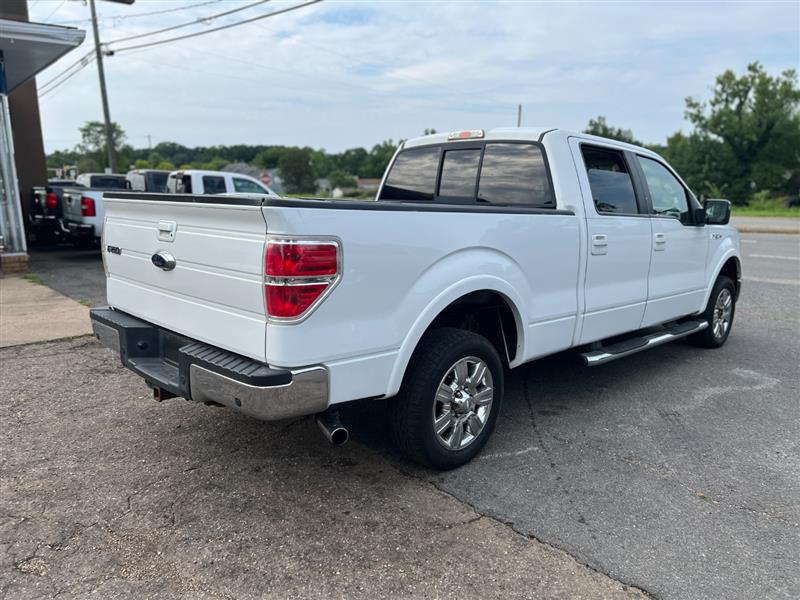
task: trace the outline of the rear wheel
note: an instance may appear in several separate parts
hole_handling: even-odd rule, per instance
[[[711,348],[719,348],[726,342],[731,330],[735,313],[735,286],[732,280],[726,276],[720,276],[717,280],[713,289],[706,308],[701,316],[710,324],[707,328],[700,332],[689,337],[689,342],[700,347]]]
[[[411,459],[423,465],[443,470],[455,468],[469,462],[483,447],[494,429],[503,396],[503,366],[497,351],[487,339],[475,333],[458,329],[443,328],[434,330],[426,334],[411,359],[399,394],[393,402],[390,414],[393,437],[396,445]]]

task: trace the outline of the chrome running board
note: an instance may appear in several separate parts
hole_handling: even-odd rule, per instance
[[[674,341],[704,330],[708,327],[708,322],[701,320],[692,320],[669,326],[662,330],[639,337],[632,338],[580,354],[587,366],[596,366]]]

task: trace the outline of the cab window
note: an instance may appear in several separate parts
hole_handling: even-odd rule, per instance
[[[441,178],[438,196],[445,198],[462,198],[470,200],[474,198],[481,153],[481,148],[471,149],[447,150],[444,155]]]
[[[582,153],[588,177],[593,200],[599,214],[638,214],[639,212],[633,181],[622,152],[610,149],[583,145]]]
[[[542,208],[552,208],[556,206],[547,174],[544,156],[540,147],[531,144],[511,143],[486,143],[481,169],[477,201],[486,203],[527,206]]]
[[[639,156],[637,158],[642,169],[651,200],[653,214],[657,215],[673,217],[685,224],[691,223],[687,191],[678,179],[663,165],[655,160]]]
[[[380,200],[428,201],[434,198],[440,151],[439,146],[433,147],[413,148],[399,153],[395,160],[381,193]]]
[[[255,182],[246,179],[234,177],[233,182],[234,192],[247,193],[262,194],[266,193],[266,190]]]
[[[226,193],[226,189],[224,177],[218,176],[203,176],[202,180],[203,182],[204,194],[222,194]]]

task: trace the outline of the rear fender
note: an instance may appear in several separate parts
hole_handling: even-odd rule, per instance
[[[409,361],[420,340],[430,325],[441,312],[455,301],[470,293],[486,290],[498,293],[506,299],[514,316],[517,333],[517,358],[511,366],[516,366],[524,354],[526,328],[522,326],[523,321],[521,309],[525,305],[518,289],[525,278],[516,263],[507,255],[493,251],[472,248],[456,253],[442,259],[423,273],[409,292],[410,296],[432,289],[440,290],[422,309],[410,328],[400,347],[390,379],[386,396],[394,396],[399,390]],[[490,265],[493,273],[474,274],[476,263],[484,267]],[[450,283],[442,290],[442,281],[445,277]]]

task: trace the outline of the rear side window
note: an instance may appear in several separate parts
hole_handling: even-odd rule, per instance
[[[380,199],[385,200],[406,200],[411,201],[432,200],[434,196],[440,153],[439,147],[427,147],[407,150],[400,153],[395,160],[382,191]]]
[[[622,152],[614,150],[589,146],[582,146],[582,152],[594,203],[599,214],[635,214],[639,213],[633,182]]]
[[[528,144],[512,144],[494,143],[486,145],[481,168],[480,181],[477,197],[479,201],[497,204],[523,205],[537,207],[555,207],[555,201],[548,179],[544,157],[539,147]]]
[[[242,193],[251,193],[262,194],[266,192],[266,190],[254,182],[241,178],[233,177],[233,183],[234,191]]]
[[[440,186],[438,196],[458,198],[474,198],[481,153],[481,148],[475,149],[449,150],[444,153]]]
[[[203,182],[204,194],[222,194],[226,193],[225,178],[220,176],[203,176]]]

